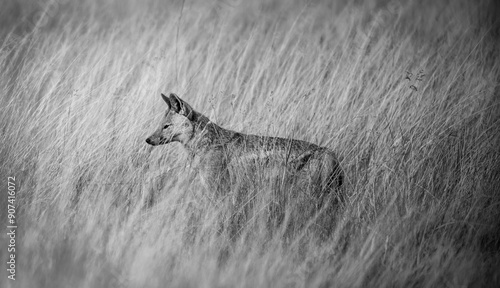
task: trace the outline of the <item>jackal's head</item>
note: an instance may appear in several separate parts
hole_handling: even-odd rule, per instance
[[[184,101],[172,92],[168,97],[163,94],[160,95],[167,104],[167,108],[159,127],[151,136],[146,139],[147,143],[153,146],[165,144],[176,141],[186,144],[193,136],[194,132],[194,117],[196,116],[196,112]]]

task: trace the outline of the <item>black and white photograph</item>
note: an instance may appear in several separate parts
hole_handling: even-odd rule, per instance
[[[500,287],[500,2],[493,0],[0,0],[0,275],[0,287],[12,288],[255,287]]]

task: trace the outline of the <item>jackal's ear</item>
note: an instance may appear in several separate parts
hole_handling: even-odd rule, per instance
[[[176,112],[186,117],[190,120],[193,120],[194,116],[194,111],[190,105],[183,100],[179,98],[176,94],[172,93],[171,93],[169,97],[172,109]]]
[[[161,92],[161,96],[163,100],[167,103],[169,110],[171,109],[171,105],[172,106],[168,97],[162,93]]]

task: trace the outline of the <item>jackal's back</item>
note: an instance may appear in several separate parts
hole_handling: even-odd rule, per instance
[[[230,189],[230,184],[238,182],[237,177],[259,169],[264,173],[273,174],[284,172],[298,181],[305,183],[317,193],[323,194],[328,193],[340,187],[343,182],[343,174],[340,168],[338,160],[334,152],[327,148],[304,141],[286,138],[253,135],[236,132],[222,128],[210,122],[211,127],[205,130],[204,138],[201,142],[206,143],[205,152],[200,154],[201,172],[206,184],[216,190],[220,190],[222,185],[227,186],[222,189]]]

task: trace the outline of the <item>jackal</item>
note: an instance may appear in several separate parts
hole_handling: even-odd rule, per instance
[[[241,179],[245,174],[253,173],[257,170],[269,172],[260,173],[271,177],[290,180],[307,185],[308,190],[319,199],[326,195],[335,193],[333,199],[343,201],[342,196],[339,189],[343,182],[343,173],[334,152],[327,148],[303,141],[284,138],[252,135],[240,133],[222,128],[197,111],[175,94],[171,93],[168,97],[163,94],[160,95],[168,106],[158,128],[151,136],[146,139],[147,143],[154,146],[175,142],[180,142],[185,147],[194,163],[201,181],[210,191],[220,195],[226,193],[237,186],[245,185]],[[247,176],[247,181],[259,181]]]

